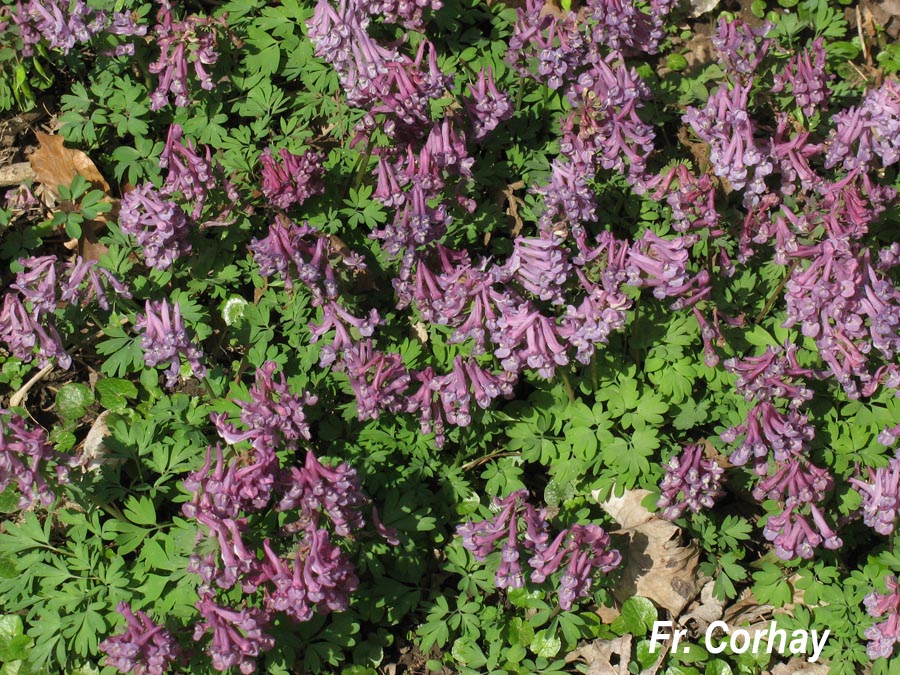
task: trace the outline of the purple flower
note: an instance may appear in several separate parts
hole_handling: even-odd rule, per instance
[[[734,442],[739,434],[745,435],[741,445],[733,451],[729,459],[733,465],[742,466],[752,459],[754,463],[754,469],[758,475],[766,475],[770,450],[777,461],[787,461],[794,455],[803,452],[806,442],[814,438],[814,430],[807,417],[792,409],[786,415],[776,409],[772,403],[764,401],[759,403],[750,410],[745,423],[730,428],[721,434],[721,438],[728,443]]]
[[[832,488],[834,482],[828,471],[817,467],[796,454],[787,460],[775,464],[776,471],[757,485],[753,491],[753,497],[761,502],[766,499],[776,500],[783,503],[788,507],[798,506],[808,503],[818,503],[824,500],[826,492]]]
[[[125,194],[121,202],[119,220],[122,231],[136,238],[138,243],[142,248],[145,261],[148,266],[158,269],[168,269],[176,259],[191,252],[192,248],[187,239],[189,227],[186,215],[173,201],[167,199],[148,182]]]
[[[885,535],[893,535],[896,529],[897,519],[900,514],[900,459],[895,458],[890,460],[888,467],[880,467],[874,470],[868,468],[870,483],[865,482],[857,478],[850,478],[849,482],[855,486],[863,499],[862,507],[864,523],[880,534]]]
[[[201,591],[199,600],[195,605],[205,621],[196,624],[193,637],[195,641],[199,641],[205,633],[212,633],[212,639],[207,649],[212,661],[213,668],[221,672],[237,666],[243,675],[249,675],[256,670],[256,659],[260,653],[273,649],[274,639],[263,631],[269,621],[268,614],[263,610],[245,607],[239,611],[226,608],[216,604],[214,594],[210,591]]]
[[[136,616],[127,603],[121,602],[116,609],[126,620],[125,632],[108,638],[99,644],[99,649],[107,655],[104,664],[115,668],[121,672],[136,675],[161,675],[181,655],[181,650],[173,636],[164,626],[155,624],[144,611],[138,611]]]
[[[660,484],[661,495],[656,506],[663,509],[663,517],[672,520],[678,518],[688,509],[697,514],[703,509],[712,507],[716,499],[725,493],[721,488],[724,469],[713,460],[703,458],[703,444],[686,445],[680,455],[674,455],[665,467],[665,474]]]
[[[474,138],[481,141],[498,126],[500,122],[510,119],[514,112],[513,108],[508,96],[498,90],[494,81],[492,68],[479,70],[478,80],[474,86],[469,84],[471,99],[466,105],[468,111],[474,127]]]
[[[542,300],[558,304],[564,304],[563,287],[567,280],[570,267],[566,250],[562,247],[562,238],[549,236],[533,238],[517,236],[514,242],[513,252],[504,264],[490,270],[495,283],[509,283],[513,278],[525,289]]]
[[[530,577],[533,582],[541,583],[561,567],[567,557],[569,562],[560,579],[559,598],[560,608],[570,610],[575,599],[589,595],[592,573],[595,568],[606,573],[618,566],[622,559],[618,551],[611,550],[609,537],[603,529],[595,525],[575,525],[563,531],[550,543],[545,509],[537,510],[527,500],[527,490],[519,490],[502,499],[494,499],[494,507],[500,511],[493,519],[459,525],[457,535],[461,537],[464,548],[472,552],[476,560],[483,560],[493,551],[501,539],[501,562],[495,577],[495,585],[499,588],[521,588],[525,583],[520,561],[523,548],[532,553],[529,563],[533,570]]]
[[[303,467],[293,467],[281,477],[283,496],[276,510],[283,511],[300,509],[300,519],[287,527],[293,531],[304,529],[309,526],[318,527],[321,513],[325,511],[332,522],[336,533],[342,536],[348,536],[365,526],[365,521],[359,510],[370,502],[362,491],[357,471],[346,463],[331,468],[325,467],[311,451],[307,451]]]
[[[525,366],[537,371],[540,376],[548,379],[552,377],[557,366],[566,366],[569,362],[566,347],[560,340],[554,320],[543,315],[528,302],[500,304],[501,313],[491,331],[491,341],[498,345],[494,351],[495,356],[501,359],[503,368],[509,373],[518,374]]]
[[[868,640],[867,653],[870,659],[889,658],[893,655],[895,645],[900,639],[900,585],[894,575],[887,575],[884,582],[888,592],[884,594],[874,591],[864,598],[864,604],[869,615],[876,618],[886,616],[884,620],[869,627],[865,630],[865,635]]]
[[[853,107],[834,116],[835,128],[828,138],[825,166],[831,168],[842,163],[845,170],[850,171],[880,168],[873,164],[877,156],[881,161],[881,167],[886,167],[900,161],[900,85],[897,81],[888,79],[877,89],[869,91],[860,107]],[[854,154],[853,145],[857,148]]]
[[[826,54],[823,38],[819,37],[814,41],[810,47],[795,55],[791,58],[783,72],[775,75],[774,85],[770,91],[777,93],[783,92],[788,85],[788,92],[794,97],[796,103],[807,117],[812,116],[825,102],[831,93],[827,83],[835,77],[826,71]]]
[[[88,42],[96,35],[105,31],[112,34],[131,36],[144,36],[147,31],[146,26],[137,26],[130,14],[120,12],[108,13],[88,6],[85,0],[64,1],[56,0],[30,0],[24,5],[18,0],[12,18],[24,43],[23,56],[31,56],[34,52],[34,45],[46,38],[50,48],[58,49],[67,54],[78,44]],[[133,44],[129,46],[133,51]]]
[[[814,376],[813,370],[800,367],[796,356],[798,349],[796,345],[786,345],[785,349],[774,347],[768,347],[763,355],[758,357],[746,357],[740,360],[734,357],[724,361],[725,369],[738,376],[735,385],[736,391],[748,400],[771,401],[776,398],[789,399],[789,408],[798,409],[813,398],[813,392],[801,384],[795,382],[796,378],[810,378]]]
[[[58,292],[59,285],[57,279],[57,257],[53,256],[20,258],[18,262],[23,268],[16,276],[16,282],[9,287],[18,291],[23,298],[31,305],[31,316],[36,320],[45,315],[53,312],[59,303]]]
[[[58,366],[63,369],[68,369],[72,363],[71,356],[65,351],[61,337],[52,323],[43,324],[38,322],[28,311],[17,295],[9,292],[4,295],[3,305],[0,309],[0,337],[7,345],[12,354],[26,363],[31,361],[35,356],[34,350],[37,346],[37,360],[41,367],[48,365],[52,359],[56,360]]]
[[[208,192],[216,188],[215,178],[213,174],[211,150],[207,146],[202,156],[198,153],[190,139],[183,140],[183,131],[179,124],[170,124],[165,146],[160,156],[159,167],[168,170],[162,192],[167,196],[179,193],[183,199],[195,202],[192,216],[195,220],[199,218],[206,200]]]
[[[728,70],[740,76],[749,76],[753,74],[765,56],[772,43],[771,39],[766,39],[765,35],[775,26],[767,21],[755,29],[740,18],[729,19],[722,15],[712,37],[712,42],[719,54],[720,60]]]
[[[77,255],[74,260],[65,264],[67,275],[62,284],[60,297],[63,302],[77,302],[85,300],[92,296],[96,298],[98,305],[106,311],[110,308],[105,286],[109,285],[118,295],[129,300],[132,296],[128,288],[121,282],[108,270],[99,266],[98,262],[94,260],[85,260]],[[85,288],[81,288],[86,279],[89,285]]]
[[[525,7],[517,8],[518,19],[513,36],[510,40],[507,59],[522,76],[535,78],[530,66],[534,63],[539,76],[551,89],[559,89],[574,78],[577,70],[584,62],[586,55],[586,45],[573,12],[569,12],[560,18],[542,11],[544,6],[539,0],[526,0]]]
[[[181,315],[180,307],[176,301],[173,311],[167,300],[157,301],[146,300],[144,315],[138,314],[135,327],[142,333],[142,346],[145,362],[150,368],[162,364],[168,364],[167,377],[167,387],[173,388],[178,380],[181,366],[179,355],[183,355],[188,361],[194,376],[201,379],[206,376],[206,369],[201,362],[203,355],[201,350],[192,343],[188,337]]]
[[[313,616],[313,610],[317,608],[322,615],[334,611],[344,611],[349,607],[350,595],[358,586],[358,580],[351,562],[343,555],[339,548],[330,543],[327,530],[308,528],[305,539],[294,552],[293,566],[275,554],[268,539],[264,543],[265,558],[254,586],[266,584],[265,606],[270,611],[282,611],[297,622],[309,621]]]
[[[177,107],[185,107],[191,104],[188,79],[191,65],[203,89],[212,90],[215,85],[207,69],[218,61],[216,30],[226,30],[225,19],[193,15],[181,21],[175,21],[173,15],[174,8],[171,0],[162,0],[157,14],[156,41],[161,50],[159,58],[149,66],[150,72],[160,75],[159,82],[151,97],[151,110],[158,110],[167,105],[171,94]]]
[[[710,96],[705,108],[701,110],[689,105],[683,120],[692,127],[699,138],[710,145],[710,162],[714,168],[715,175],[726,179],[735,190],[746,188],[745,204],[752,204],[755,196],[763,194],[767,189],[763,179],[774,170],[767,156],[757,146],[754,139],[755,126],[747,111],[749,93],[752,87],[752,81],[744,85],[737,84],[731,89],[724,83]]]
[[[343,354],[343,367],[348,376],[357,400],[357,415],[359,420],[374,419],[378,418],[381,411],[397,412],[406,408],[406,394],[410,381],[410,376],[399,354],[384,353],[374,348],[371,340],[367,339],[349,344]]]
[[[437,12],[443,5],[442,0],[358,0],[360,4],[371,17],[380,19],[383,23],[400,25],[410,30],[423,31],[424,27],[423,13],[426,8]]]
[[[325,188],[322,178],[324,171],[322,155],[309,150],[301,156],[295,155],[283,148],[278,151],[281,163],[276,163],[270,149],[266,148],[259,157],[262,168],[262,191],[267,200],[278,208],[287,209],[296,204],[301,204],[311,196],[323,193]]]
[[[821,512],[815,505],[811,505],[810,510],[814,526],[810,525],[806,518],[798,512],[796,507],[787,507],[781,515],[768,517],[764,530],[764,537],[774,543],[776,555],[783,560],[792,560],[798,556],[807,559],[812,558],[815,548],[822,545],[833,551],[842,545],[842,541],[826,522]]]
[[[55,452],[49,442],[46,432],[40,428],[28,430],[23,417],[0,408],[0,493],[15,481],[21,494],[18,506],[20,510],[28,508],[37,500],[46,507],[52,504],[55,498],[55,493],[44,478],[47,462],[56,461],[56,475],[58,482],[66,482],[68,474],[68,468],[76,463],[74,458]]]
[[[665,37],[665,24],[668,14],[677,3],[673,0],[649,0],[649,14],[633,0],[588,0],[585,4],[589,12],[587,24],[594,47],[603,46],[613,51],[621,52],[657,54],[660,41]]]

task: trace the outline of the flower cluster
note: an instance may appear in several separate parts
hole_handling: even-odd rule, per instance
[[[874,470],[870,468],[869,473],[870,482],[865,482],[856,478],[850,478],[849,482],[856,486],[863,499],[862,507],[864,523],[882,535],[893,535],[896,530],[897,519],[900,514],[900,459],[893,458],[887,467],[880,467]]]
[[[218,60],[216,30],[225,30],[225,18],[216,19],[194,15],[177,22],[174,17],[174,4],[169,0],[162,0],[157,15],[157,24],[155,28],[155,41],[161,49],[159,58],[149,66],[149,71],[160,76],[158,86],[151,96],[151,110],[159,110],[168,104],[170,95],[174,97],[176,107],[187,107],[191,102],[188,78],[191,65],[203,89],[212,90],[215,86],[208,68],[215,65]]]
[[[195,626],[193,638],[197,642],[207,633],[213,633],[209,648],[213,668],[223,673],[236,665],[244,675],[249,675],[256,670],[256,659],[260,653],[271,649],[274,645],[274,637],[264,632],[268,622],[267,616],[262,610],[251,608],[244,608],[239,611],[219,606],[211,592],[201,592],[199,601],[195,605],[204,621]]]
[[[45,506],[52,504],[55,498],[55,494],[43,475],[48,462],[55,461],[56,465],[55,469],[57,481],[63,482],[67,479],[68,468],[74,464],[74,458],[55,452],[48,439],[46,432],[40,428],[28,430],[23,417],[0,408],[0,494],[15,481],[21,494],[19,502],[19,509],[29,508],[36,500]]]
[[[206,376],[206,368],[201,362],[203,355],[201,350],[192,343],[188,337],[183,321],[179,304],[174,302],[174,311],[167,300],[157,301],[146,300],[145,313],[137,316],[136,326],[142,334],[141,344],[146,365],[152,368],[161,364],[169,366],[166,372],[168,388],[173,388],[179,379],[181,366],[180,354],[187,359],[194,376],[201,379]]]
[[[741,19],[729,19],[722,15],[712,37],[712,41],[719,55],[721,61],[729,71],[741,77],[746,77],[752,75],[762,61],[769,49],[772,41],[764,37],[774,26],[770,23],[764,23],[756,29]]]
[[[661,495],[657,503],[658,508],[663,508],[663,517],[672,520],[678,518],[688,509],[695,513],[713,506],[716,499],[724,494],[721,488],[724,469],[713,460],[703,458],[703,444],[692,444],[684,447],[681,454],[673,456],[665,468],[665,474],[660,484]]]
[[[865,635],[869,642],[867,649],[867,653],[870,659],[889,658],[893,655],[895,644],[900,641],[900,584],[895,576],[887,575],[885,579],[886,593],[881,593],[874,591],[864,598],[864,604],[869,615],[876,618],[885,617],[883,621],[875,624],[866,629]]]
[[[33,56],[35,46],[45,39],[51,49],[58,49],[67,55],[78,43],[87,43],[95,36],[104,32],[124,36],[144,36],[147,32],[147,26],[137,24],[131,14],[123,12],[108,13],[89,6],[85,0],[29,0],[23,5],[21,0],[17,0],[16,7],[10,17],[16,26],[23,44],[22,55]],[[119,46],[115,51],[116,55],[134,54],[134,44]]]
[[[772,92],[779,93],[787,90],[796,100],[797,104],[806,116],[812,116],[822,105],[827,99],[831,92],[828,82],[835,77],[826,70],[826,53],[823,40],[820,36],[813,42],[811,46],[791,58],[783,72],[775,76]]]
[[[301,156],[295,155],[283,148],[277,153],[281,160],[278,164],[272,155],[271,150],[266,148],[259,158],[262,168],[262,193],[272,205],[285,210],[296,204],[301,204],[311,196],[323,193],[325,188],[322,179],[324,172],[323,155],[309,150]]]
[[[471,101],[466,104],[473,123],[475,140],[482,140],[503,121],[510,119],[513,113],[513,108],[508,96],[497,89],[494,79],[492,70],[489,68],[480,70],[476,85],[469,85]]]
[[[121,602],[116,609],[127,620],[124,632],[108,638],[100,643],[99,649],[106,654],[105,665],[116,668],[119,672],[137,675],[161,675],[180,655],[181,650],[173,636],[164,626],[154,623],[145,612],[139,611],[135,614],[127,603]]]
[[[148,266],[158,269],[168,269],[176,259],[191,252],[192,248],[187,239],[189,228],[186,215],[174,202],[166,198],[149,183],[144,183],[126,194],[122,199],[119,215],[119,222],[123,232],[135,237],[142,250],[145,261]]]
[[[499,512],[494,518],[479,522],[469,522],[458,527],[457,533],[466,549],[472,552],[477,560],[484,560],[496,547],[497,542],[503,540],[500,565],[495,575],[495,585],[499,588],[522,588],[525,584],[520,559],[522,551],[520,546],[530,553],[531,581],[541,584],[568,562],[560,578],[558,596],[560,608],[570,610],[576,599],[589,596],[592,571],[610,572],[621,563],[622,557],[618,551],[611,549],[608,535],[601,527],[594,525],[575,525],[559,533],[551,543],[545,509],[535,509],[527,500],[527,490],[519,490],[502,499],[494,499],[494,506]]]

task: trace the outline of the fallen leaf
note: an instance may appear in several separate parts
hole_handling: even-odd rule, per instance
[[[753,595],[749,588],[744,590],[736,601],[725,609],[723,620],[730,625],[736,625],[755,624],[772,617],[774,612],[774,606],[767,604],[760,604]]]
[[[651,493],[645,490],[627,490],[622,497],[612,497],[599,504],[622,528],[620,532],[630,537],[629,547],[623,553],[623,574],[621,583],[612,592],[620,602],[635,595],[646,597],[669,612],[675,618],[680,617],[687,605],[694,600],[707,580],[698,571],[700,553],[694,545],[682,546],[681,541],[681,529],[669,522],[657,517],[642,505],[643,499]]]
[[[712,10],[719,4],[720,0],[689,0],[688,5],[690,7],[689,16],[695,18]]]
[[[713,589],[715,584],[714,580],[710,580],[702,588],[698,600],[689,607],[687,613],[680,618],[680,623],[684,625],[691,621],[696,622],[699,628],[699,632],[703,633],[710,624],[723,616],[725,605],[724,601],[713,596]]]
[[[94,164],[84,152],[64,147],[64,140],[61,136],[35,131],[40,147],[28,158],[37,181],[44,185],[56,197],[60,196],[58,190],[61,185],[68,187],[77,175],[83,176],[95,189],[99,189],[108,194],[110,187]]]
[[[628,666],[631,660],[632,642],[632,635],[625,635],[612,640],[594,640],[577,649],[566,656],[566,662],[580,660],[588,665],[586,675],[628,675]]]
[[[109,451],[105,443],[105,438],[111,434],[105,421],[111,411],[105,410],[94,421],[83,442],[81,462],[86,471],[97,471],[102,465],[111,462],[107,456]],[[115,462],[120,463],[121,459]]]
[[[829,666],[825,664],[808,662],[805,657],[795,657],[790,659],[787,663],[781,663],[772,668],[771,671],[767,671],[762,675],[826,675],[829,671]]]

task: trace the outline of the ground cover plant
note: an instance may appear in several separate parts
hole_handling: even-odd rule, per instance
[[[0,675],[159,673],[486,673],[649,672],[673,675],[798,672],[806,657],[708,647],[701,637],[715,619],[738,626],[774,617],[789,630],[830,628],[822,656],[829,673],[898,673],[900,439],[900,226],[900,56],[896,25],[877,3],[782,0],[729,5],[644,1],[325,0],[150,2],[135,0],[0,0],[0,255],[4,270],[0,337]],[[659,618],[687,628],[681,650],[651,650],[652,623]]]

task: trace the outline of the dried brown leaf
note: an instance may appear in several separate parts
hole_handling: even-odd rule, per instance
[[[808,662],[806,657],[795,657],[790,659],[787,663],[781,663],[775,666],[764,675],[826,675],[829,671],[829,666],[825,664]]]
[[[694,600],[707,580],[698,571],[700,554],[695,546],[681,544],[681,529],[669,522],[657,517],[642,505],[643,499],[650,493],[645,490],[627,490],[621,498],[612,497],[599,505],[622,526],[621,533],[629,536],[630,542],[627,550],[623,552],[624,565],[622,581],[614,590],[615,597],[621,602],[635,595],[646,597],[670,612],[673,617],[678,618],[690,602]]]
[[[597,639],[585,644],[576,650],[567,655],[566,661],[571,662],[581,660],[588,665],[586,675],[628,675],[628,665],[631,660],[632,638],[630,634],[611,640],[605,640]]]
[[[687,613],[681,617],[680,622],[683,626],[690,621],[696,622],[701,632],[705,632],[706,628],[713,622],[721,618],[724,612],[725,606],[725,602],[713,596],[713,589],[715,584],[714,580],[710,580],[702,588],[698,600],[689,607]]]
[[[94,164],[84,152],[64,147],[64,140],[61,136],[35,131],[40,147],[28,158],[37,181],[44,185],[55,197],[59,196],[59,186],[69,186],[77,175],[83,176],[95,189],[99,189],[108,194],[110,187]]]

